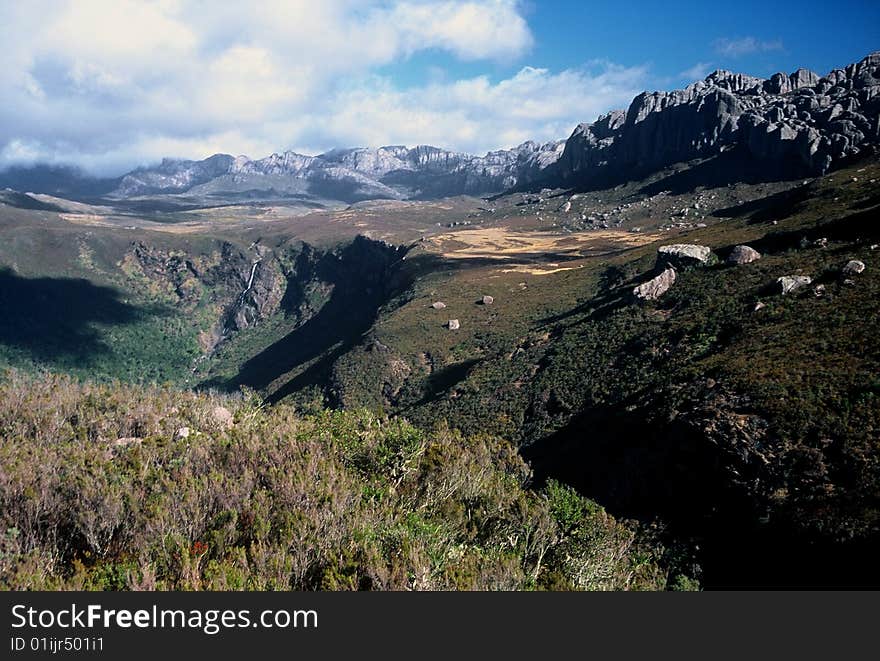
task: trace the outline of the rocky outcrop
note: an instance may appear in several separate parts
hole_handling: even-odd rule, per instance
[[[656,170],[674,163],[713,156],[736,146],[755,158],[797,167],[808,173],[822,174],[831,167],[880,144],[880,51],[856,63],[822,77],[802,68],[789,75],[779,73],[766,80],[720,70],[682,90],[639,94],[626,110],[613,111],[593,123],[579,125],[568,140],[554,173],[564,181],[623,178]]]
[[[670,245],[662,246],[658,249],[658,266],[671,266],[679,268],[685,268],[695,266],[700,266],[708,264],[712,261],[713,255],[709,247],[695,244],[674,244]]]
[[[676,271],[672,268],[667,268],[659,275],[645,283],[634,288],[633,295],[638,299],[647,301],[656,300],[666,292],[674,283],[676,279]]]
[[[761,254],[756,250],[746,245],[736,245],[728,256],[726,260],[727,263],[733,265],[740,265],[750,263],[758,260],[761,258]]]

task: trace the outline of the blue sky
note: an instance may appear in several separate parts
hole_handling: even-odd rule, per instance
[[[519,3],[534,38],[533,46],[523,55],[511,60],[465,62],[439,50],[424,52],[387,67],[386,71],[406,84],[418,84],[436,68],[444,69],[448,77],[465,77],[487,73],[497,80],[508,76],[524,64],[555,70],[587,66],[593,61],[606,60],[626,66],[651,65],[651,80],[662,90],[692,82],[695,70],[729,69],[765,78],[778,71],[790,72],[802,66],[822,74],[857,60],[880,47],[880,2],[874,0],[822,2],[817,0],[720,3],[710,2],[581,2],[573,0]]]
[[[202,158],[219,151],[260,157],[286,148],[312,154],[341,145],[430,144],[479,153],[533,139],[540,141],[567,137],[576,124],[628,103],[640,90],[679,88],[720,67],[763,77],[804,66],[822,75],[880,48],[880,2],[793,2],[681,3],[482,0],[266,0],[250,3],[197,0],[32,0],[26,3],[0,2],[0,40],[4,45],[0,75],[0,165],[36,162],[73,163],[102,174],[115,173],[168,156]]]

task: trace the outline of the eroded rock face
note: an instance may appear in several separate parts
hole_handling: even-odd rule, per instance
[[[592,123],[579,125],[568,140],[555,171],[564,179],[580,179],[650,171],[678,162],[712,156],[736,146],[758,159],[799,164],[805,171],[821,175],[836,164],[880,144],[880,52],[875,52],[858,62],[822,77],[802,68],[789,75],[779,73],[766,80],[720,70],[682,90],[639,94],[626,111],[616,110]]]
[[[645,283],[634,288],[633,293],[637,299],[648,301],[655,300],[664,294],[674,284],[676,277],[676,271],[672,268],[667,268],[659,275]]]
[[[756,261],[761,258],[761,254],[757,251],[749,246],[745,245],[738,245],[731,251],[726,260],[728,264],[739,265],[750,263]]]
[[[661,246],[658,250],[658,263],[661,265],[669,265],[681,268],[704,265],[709,264],[712,258],[712,253],[710,247],[693,244],[671,244],[673,245]]]

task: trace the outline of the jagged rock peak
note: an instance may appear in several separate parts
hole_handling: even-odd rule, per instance
[[[789,74],[779,73],[766,80],[723,70],[719,70],[681,90],[637,94],[626,111],[616,111],[603,116],[593,123],[579,125],[568,139],[555,171],[563,179],[614,179],[644,175],[677,162],[714,156],[733,146],[763,162],[785,166],[793,176],[822,173],[849,158],[880,146],[880,52],[876,52],[849,66],[833,71],[823,78],[804,68]]]

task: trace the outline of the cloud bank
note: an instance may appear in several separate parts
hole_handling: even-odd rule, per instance
[[[514,145],[524,140],[565,137],[577,123],[630,100],[645,85],[646,69],[596,61],[580,68],[556,71],[526,66],[499,81],[483,75],[451,80],[442,75],[402,87],[387,71],[419,54],[437,54],[463,62],[484,62],[489,67],[526,61],[534,38],[516,0],[268,0],[257,3],[218,3],[205,0],[82,0],[37,2],[0,4],[0,37],[4,50],[4,66],[0,68],[0,166],[31,162],[74,163],[100,173],[118,172],[166,156],[201,158],[220,151],[257,157],[288,147],[312,154],[335,146],[427,143],[474,152]]]

